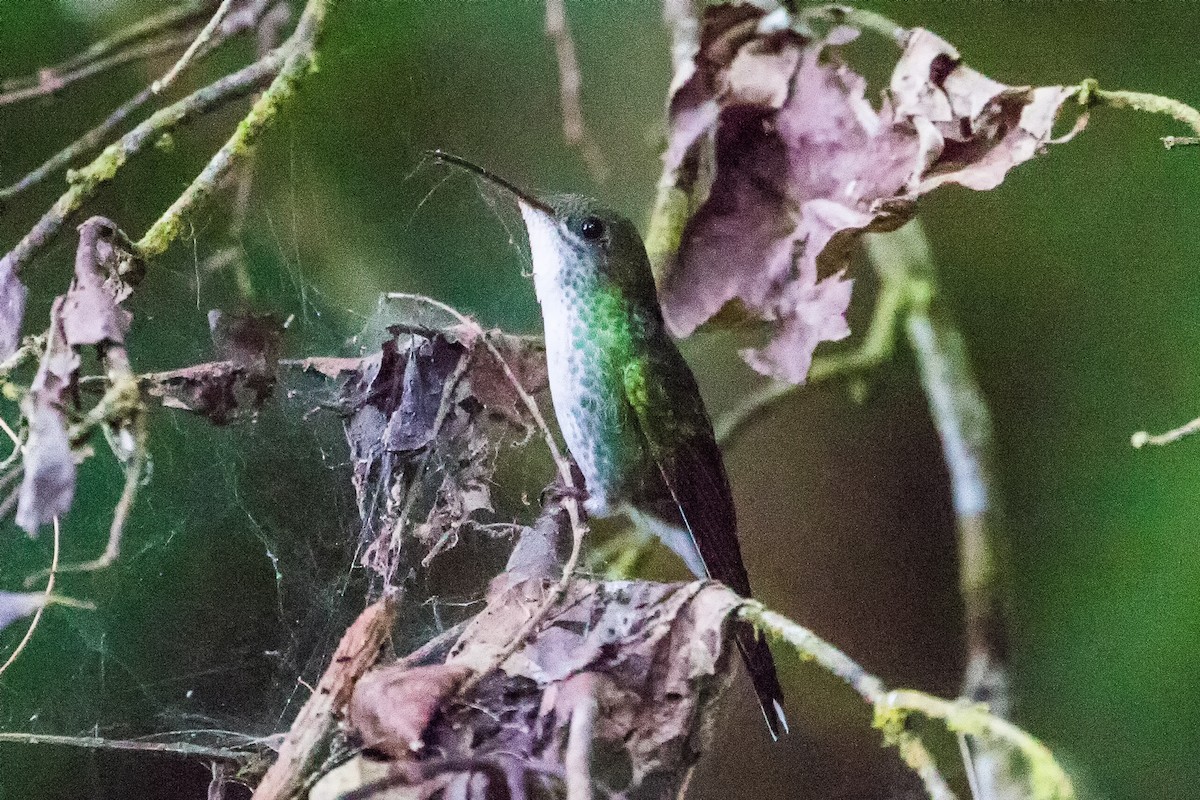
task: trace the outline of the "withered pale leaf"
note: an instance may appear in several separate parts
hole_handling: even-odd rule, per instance
[[[20,280],[12,266],[7,260],[1,260],[0,265],[0,361],[15,353],[20,340],[27,290]]]
[[[63,309],[66,298],[59,296],[54,302],[51,312],[51,327],[46,349],[29,391],[22,403],[23,413],[29,425],[29,437],[25,447],[23,480],[19,492],[15,521],[31,536],[36,535],[40,527],[65,514],[70,509],[75,489],[76,465],[68,435],[65,407],[74,388],[80,364],[79,354],[67,344],[63,324]]]
[[[866,81],[843,62],[837,46],[854,39],[856,31],[840,25],[819,39],[779,11],[769,15],[749,4],[709,6],[703,20],[701,46],[690,75],[680,82],[670,103],[671,131],[665,159],[668,170],[681,170],[685,163],[713,165],[708,183],[697,186],[698,209],[686,226],[676,258],[663,272],[661,292],[665,317],[676,335],[687,335],[731,302],[772,325],[772,337],[765,346],[742,353],[756,370],[796,384],[804,380],[816,345],[848,335],[845,319],[851,285],[843,274],[858,236],[866,231],[894,229],[911,217],[917,197],[947,182],[985,190],[999,185],[1008,170],[1040,153],[1053,139],[1051,131],[1062,107],[1078,90],[1072,87],[1008,87],[965,67],[953,47],[926,30],[911,30],[878,110],[866,98]]]
[[[16,621],[32,614],[40,608],[44,606],[47,598],[45,592],[16,593],[0,591],[0,631]]]

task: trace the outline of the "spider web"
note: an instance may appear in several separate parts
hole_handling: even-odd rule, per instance
[[[149,424],[152,468],[124,534],[121,557],[102,572],[60,575],[56,593],[93,601],[94,611],[53,607],[44,617],[32,645],[0,680],[0,732],[241,747],[284,732],[315,685],[346,627],[387,581],[363,566],[365,548],[377,532],[379,506],[394,487],[387,476],[372,478],[366,514],[354,487],[355,464],[347,440],[344,382],[301,369],[281,369],[273,393],[261,407],[238,409],[224,425],[182,410],[152,406]],[[480,457],[501,477],[490,477],[490,505],[453,532],[443,553],[391,579],[406,589],[393,646],[402,653],[473,614],[489,579],[502,569],[515,525],[537,514],[537,495],[552,472],[547,456],[518,446],[528,440],[513,425],[479,420]],[[270,274],[272,312],[284,325],[281,356],[295,360],[315,355],[365,358],[390,341],[402,350],[419,344],[413,329],[445,327],[446,316],[418,306],[380,302],[369,314],[336,305],[306,273],[278,220],[267,220],[272,246],[244,254],[255,275]],[[232,278],[206,270],[208,252],[219,248],[216,235],[194,230],[192,251],[167,263],[136,295],[129,348],[141,373],[213,361],[215,349],[207,310],[239,306]],[[74,507],[63,523],[63,563],[86,560],[102,549],[122,480],[121,469],[98,441],[96,455],[81,464]],[[50,535],[30,540],[9,520],[0,527],[0,585],[11,588],[49,563]],[[426,484],[409,530],[423,522],[457,453],[436,445],[417,481]],[[17,775],[36,774],[34,748],[0,742],[0,759]],[[0,648],[7,653],[25,627],[19,623],[0,633]],[[15,406],[4,404],[2,413],[15,420]]]

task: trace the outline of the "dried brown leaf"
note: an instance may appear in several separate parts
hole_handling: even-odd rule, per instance
[[[680,82],[671,100],[671,134],[665,158],[668,170],[680,171],[688,164],[713,164],[710,183],[699,188],[700,207],[687,224],[675,261],[663,272],[662,295],[665,317],[677,335],[686,335],[732,302],[773,326],[772,339],[763,347],[742,352],[754,369],[794,383],[803,382],[817,344],[848,335],[845,319],[852,284],[843,275],[857,237],[866,231],[894,229],[911,217],[917,197],[947,182],[985,190],[998,186],[1009,169],[1035,156],[1055,140],[1051,131],[1062,105],[1078,91],[1071,87],[1007,87],[964,66],[955,48],[926,30],[911,31],[878,111],[866,100],[866,80],[843,63],[838,48],[858,35],[843,25],[818,38],[793,22],[782,10],[768,14],[748,4],[709,6],[703,21],[701,46],[690,75]]]
[[[362,677],[356,685],[349,707],[348,721],[359,737],[365,749],[396,759],[406,759],[423,748],[422,734],[441,705],[471,673],[470,668],[462,665],[435,665],[411,668],[395,665],[372,670]]]

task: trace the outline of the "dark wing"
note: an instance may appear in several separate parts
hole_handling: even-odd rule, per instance
[[[750,596],[749,580],[741,558],[734,504],[722,457],[693,377],[679,355],[679,364],[662,364],[648,358],[634,360],[626,366],[624,375],[626,393],[651,457],[655,460],[664,485],[647,485],[644,496],[633,499],[639,510],[654,515],[666,523],[689,531],[711,577],[724,583],[742,596]]]
[[[740,552],[732,494],[720,451],[695,381],[681,355],[672,353],[679,362],[658,365],[647,359],[634,360],[625,367],[625,389],[650,454],[655,461],[663,482],[661,487],[648,488],[646,496],[634,499],[636,507],[671,525],[683,527],[691,534],[710,576],[747,598],[751,596],[750,584]],[[737,622],[734,628],[735,639],[753,684],[770,732],[775,739],[788,728],[782,707],[783,695],[769,646],[748,623]]]

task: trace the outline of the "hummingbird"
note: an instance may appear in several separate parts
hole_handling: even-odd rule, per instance
[[[463,168],[514,198],[523,218],[530,243],[535,289],[543,317],[549,382],[554,408],[564,440],[585,482],[587,513],[598,518],[624,513],[671,548],[698,578],[718,580],[743,597],[751,597],[751,585],[741,555],[731,488],[711,422],[692,372],[666,328],[647,252],[639,232],[629,219],[583,196],[570,194],[539,198],[466,159],[436,150],[433,158]],[[735,622],[734,636],[773,739],[788,729],[782,706],[783,695],[769,646],[747,622]]]

